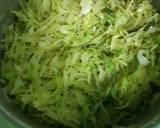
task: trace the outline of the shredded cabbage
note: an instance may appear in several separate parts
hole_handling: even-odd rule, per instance
[[[0,73],[1,83],[4,84],[8,94],[15,97],[16,101],[24,107],[29,106],[39,112],[32,114],[54,124],[59,123],[72,128],[105,128],[115,124],[119,121],[133,115],[137,111],[141,109],[147,102],[150,95],[152,95],[151,82],[160,87],[160,31],[159,20],[160,16],[152,6],[150,0],[59,0],[19,0],[20,9],[13,14],[17,17],[16,22],[7,28],[5,42],[2,48],[6,51],[1,64]]]

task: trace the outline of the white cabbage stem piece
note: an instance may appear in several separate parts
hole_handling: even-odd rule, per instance
[[[137,56],[137,58],[139,62],[141,65],[145,65],[146,66],[150,64],[150,61],[143,55],[147,52],[144,50],[139,50]]]

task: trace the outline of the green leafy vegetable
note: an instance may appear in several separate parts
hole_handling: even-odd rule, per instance
[[[19,0],[20,9],[13,14],[18,18],[15,23],[7,28],[5,42],[3,46],[5,54],[1,64],[0,73],[0,78],[7,89],[9,95],[14,95],[15,99],[23,106],[29,106],[38,111],[41,115],[32,114],[35,116],[40,116],[42,119],[54,124],[60,123],[66,126],[74,128],[105,128],[115,124],[119,121],[125,119],[125,117],[130,116],[143,107],[152,93],[150,82],[155,82],[159,87],[160,80],[159,43],[160,32],[159,21],[160,16],[152,6],[149,0],[141,0],[137,1],[131,0]]]

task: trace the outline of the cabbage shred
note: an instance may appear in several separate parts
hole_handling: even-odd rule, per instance
[[[19,0],[20,9],[14,13],[17,18],[16,22],[10,26],[6,32],[5,42],[2,48],[6,51],[1,64],[0,73],[1,82],[5,85],[5,89],[9,95],[14,96],[17,102],[24,106],[29,106],[39,112],[37,116],[41,117],[42,119],[55,124],[60,123],[66,126],[74,128],[105,128],[115,124],[126,117],[131,116],[145,105],[149,97],[152,93],[150,83],[156,83],[159,87],[160,83],[160,51],[160,36],[159,15],[148,0],[62,0]]]

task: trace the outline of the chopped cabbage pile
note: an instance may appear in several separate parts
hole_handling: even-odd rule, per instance
[[[113,126],[118,122],[126,118],[132,117],[137,111],[142,109],[149,101],[153,94],[152,84],[160,87],[160,16],[152,6],[150,0],[19,0],[19,10],[13,12],[16,18],[16,22],[8,27],[4,41],[0,48],[5,52],[0,69],[0,81],[4,86],[6,93],[11,96],[20,104],[24,107],[28,106],[37,111],[32,113],[33,116],[39,117],[43,120],[55,125],[62,124],[65,126],[73,128],[104,128]]]

